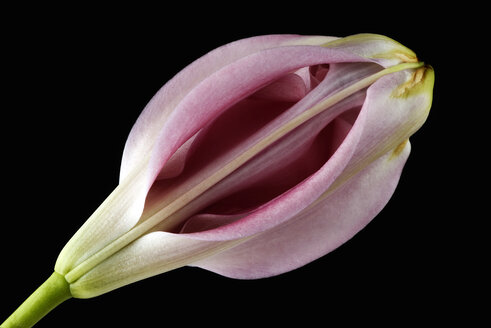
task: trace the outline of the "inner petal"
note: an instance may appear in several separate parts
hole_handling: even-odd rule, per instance
[[[208,230],[232,223],[250,214],[265,204],[293,187],[318,170],[329,158],[341,143],[352,127],[353,123],[340,116],[320,132],[306,151],[293,161],[282,167],[275,167],[270,170],[269,174],[260,179],[248,184],[238,191],[221,199],[188,219],[181,229],[180,233],[190,233]],[[354,116],[359,112],[359,108],[354,108],[349,116]]]
[[[286,156],[278,156],[269,160],[268,165],[247,170],[249,174],[247,178],[236,189],[240,189],[224,197],[203,210],[202,213],[209,213],[225,215],[241,213],[252,210],[273,199],[293,187],[318,170],[330,157],[338,147],[345,137],[353,125],[341,118],[337,118],[315,136],[306,140],[296,149]],[[358,112],[358,109],[354,109],[353,112]]]

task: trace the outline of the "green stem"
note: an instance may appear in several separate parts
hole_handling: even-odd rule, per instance
[[[70,289],[65,277],[56,272],[54,272],[33,294],[22,303],[19,307],[0,327],[3,328],[27,328],[31,327],[53,309],[67,299],[71,298]]]

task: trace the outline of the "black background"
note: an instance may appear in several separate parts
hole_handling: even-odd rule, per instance
[[[3,30],[2,147],[3,210],[0,239],[1,260],[0,279],[1,296],[0,320],[4,319],[51,274],[58,253],[76,230],[116,186],[123,146],[132,125],[151,96],[170,78],[189,63],[220,45],[242,38],[262,34],[285,33],[345,36],[361,32],[380,33],[393,38],[415,51],[420,59],[433,66],[436,73],[433,107],[427,122],[411,139],[412,152],[393,198],[380,214],[362,231],[335,251],[299,269],[276,277],[250,281],[232,280],[197,268],[183,268],[130,285],[93,299],[67,301],[42,320],[36,327],[169,326],[175,324],[224,325],[272,323],[278,325],[289,323],[332,325],[340,320],[346,325],[360,319],[365,322],[393,324],[435,322],[462,317],[470,320],[481,311],[477,308],[464,314],[463,306],[473,300],[469,292],[480,291],[481,286],[474,286],[474,260],[470,258],[464,240],[477,219],[470,213],[459,195],[471,193],[470,188],[458,185],[471,180],[459,164],[460,155],[470,152],[458,134],[467,134],[457,127],[465,124],[458,95],[467,84],[459,75],[468,66],[473,29],[463,25],[464,12],[452,11],[445,14],[430,8],[399,9],[385,12],[363,5],[338,9],[323,4],[302,9],[276,8],[266,13],[261,5],[245,10],[241,7],[199,8],[190,5],[185,9],[149,7],[142,11],[130,7],[105,10],[98,8],[35,8],[6,10]]]

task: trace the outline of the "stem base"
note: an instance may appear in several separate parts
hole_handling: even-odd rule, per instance
[[[54,272],[33,294],[22,303],[19,307],[0,327],[3,328],[27,328],[31,327],[53,309],[64,301],[72,297],[70,291],[69,285],[64,276],[56,272]]]

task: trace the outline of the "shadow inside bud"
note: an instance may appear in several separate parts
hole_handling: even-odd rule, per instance
[[[326,163],[342,142],[350,130],[354,122],[349,119],[356,117],[360,107],[351,109],[349,115],[343,115],[335,119],[313,137],[306,140],[300,144],[293,154],[282,156],[267,162],[260,160],[261,156],[267,157],[268,152],[275,152],[271,149],[267,149],[250,162],[261,162],[262,166],[252,170],[248,168],[248,164],[238,170],[237,175],[241,174],[241,170],[249,171],[248,179],[242,181],[235,186],[229,185],[229,191],[210,205],[186,220],[181,232],[189,233],[213,229],[233,222],[248,215],[300,183],[305,179],[316,172]],[[277,147],[282,148],[281,141],[271,147]],[[217,185],[231,183],[226,179]],[[229,179],[233,181],[233,174]]]

